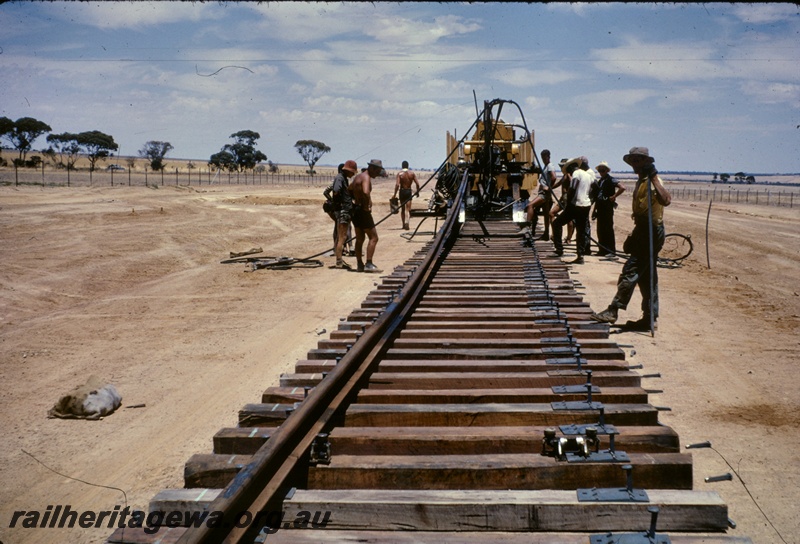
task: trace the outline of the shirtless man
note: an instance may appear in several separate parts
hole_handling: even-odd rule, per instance
[[[550,227],[550,209],[552,205],[552,188],[558,180],[556,174],[557,168],[550,161],[550,151],[546,149],[541,152],[541,155],[544,165],[539,178],[538,193],[535,197],[531,199],[527,207],[527,221],[531,229],[531,233],[535,232],[537,220],[536,212],[537,208],[542,208],[544,217],[544,230],[542,235],[539,240],[549,241]]]
[[[355,250],[357,261],[357,271],[374,273],[381,272],[372,262],[378,240],[378,236],[371,212],[372,206],[371,194],[372,188],[372,179],[378,176],[383,168],[380,160],[373,159],[368,164],[367,172],[358,173],[350,184],[350,188],[353,198],[354,204],[352,220],[356,236]],[[365,234],[369,239],[366,252],[366,265],[362,260],[362,250]]]
[[[564,167],[569,160],[565,158],[560,161],[558,165],[562,172],[562,177],[552,185],[551,189],[555,189],[561,186],[561,197],[557,200],[554,199],[553,205],[549,213],[550,219],[550,224],[552,225],[558,213],[564,209],[567,197],[568,190],[571,183],[571,176],[564,171]],[[571,241],[574,233],[574,222],[569,222],[567,226],[568,230],[567,238],[563,242],[567,243]]]
[[[409,230],[410,213],[411,209],[411,203],[413,194],[411,188],[413,182],[416,186],[416,194],[419,194],[420,187],[414,171],[409,170],[409,165],[407,161],[402,161],[402,170],[397,175],[396,180],[396,184],[393,197],[397,197],[399,190],[399,195],[401,210],[401,217],[404,230]],[[405,219],[408,215],[408,221]]]

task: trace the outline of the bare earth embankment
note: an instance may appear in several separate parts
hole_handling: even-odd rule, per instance
[[[70,477],[125,490],[129,507],[145,510],[149,499],[162,488],[182,486],[182,465],[193,453],[210,452],[212,435],[222,427],[234,425],[241,405],[254,401],[327,333],[365,297],[377,277],[327,269],[333,258],[323,256],[324,268],[248,272],[246,266],[218,264],[230,252],[262,246],[268,255],[305,257],[330,248],[332,222],[321,212],[321,188],[216,186],[189,189],[172,187],[0,188],[0,381],[0,468],[0,541],[6,544],[24,542],[101,542],[111,533],[107,528],[31,529],[8,527],[14,511],[45,511],[48,505],[69,505],[76,511],[110,510],[125,503],[121,491],[91,486],[53,473],[33,458]],[[707,204],[677,202],[667,210],[668,231],[693,235],[696,251],[683,268],[661,271],[661,317],[656,337],[628,332],[615,337],[649,373],[663,374],[648,386],[664,390],[652,402],[673,408],[660,419],[680,432],[683,443],[709,440],[744,480],[756,501],[789,543],[798,541],[797,505],[800,500],[800,402],[797,373],[800,302],[800,214],[797,209],[714,204],[710,225],[710,271],[706,264],[704,233]],[[733,481],[706,485],[702,478],[732,471],[713,450],[695,450],[695,487],[719,489],[741,533],[760,543],[782,542],[735,476]],[[123,409],[100,421],[48,420],[45,414],[62,393],[81,383],[95,373],[115,384],[123,396]],[[611,299],[620,265],[591,257],[574,272],[594,309],[602,309]],[[410,243],[402,238],[398,216],[381,224],[376,263],[388,271],[420,248],[427,236]],[[393,183],[385,179],[376,186],[376,218],[387,214]],[[626,212],[617,213],[618,240],[630,226]],[[638,317],[638,294],[623,319]]]

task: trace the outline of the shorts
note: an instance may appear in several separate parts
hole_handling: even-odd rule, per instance
[[[411,189],[405,189],[401,188],[399,191],[399,196],[401,204],[402,203],[406,203],[410,201],[412,197],[412,193],[413,194]]]
[[[374,228],[375,224],[371,212],[364,210],[361,208],[356,208],[353,213],[352,220],[354,227],[364,230],[368,230]]]
[[[351,222],[353,214],[353,209],[350,207],[347,207],[340,209],[335,212],[336,218],[338,224],[348,224]]]

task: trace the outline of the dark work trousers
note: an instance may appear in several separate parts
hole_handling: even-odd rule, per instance
[[[650,315],[650,305],[652,300],[654,318],[658,318],[658,280],[657,269],[650,261],[648,222],[646,218],[637,222],[631,235],[631,239],[626,244],[626,250],[630,249],[630,256],[624,265],[618,280],[617,292],[610,306],[619,309],[626,309],[629,302],[637,285],[642,296],[642,310],[645,318]],[[665,233],[663,224],[653,225],[653,260],[657,262],[657,256],[664,244]],[[653,293],[650,292],[650,277],[651,269],[653,276]]]
[[[553,234],[553,243],[558,253],[563,253],[562,227],[574,219],[575,224],[576,242],[577,256],[584,256],[587,245],[587,240],[586,236],[589,217],[591,207],[581,207],[569,204],[563,212],[556,217],[552,224]]]
[[[592,228],[591,221],[589,217],[589,212],[587,212],[587,218],[585,224],[584,247],[584,255],[592,255],[591,246],[591,232]],[[587,210],[591,210],[590,206]]]
[[[597,240],[599,245],[598,252],[599,255],[616,252],[614,228],[614,211],[613,202],[605,201],[604,202],[598,201],[595,205],[597,220],[596,230],[597,232]]]

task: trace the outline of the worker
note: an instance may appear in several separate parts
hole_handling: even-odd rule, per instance
[[[373,159],[368,164],[367,170],[356,175],[350,186],[353,200],[353,224],[356,236],[355,248],[358,272],[377,273],[382,271],[373,262],[374,253],[378,240],[378,236],[372,214],[372,179],[377,178],[383,169],[381,160]],[[365,235],[368,239],[365,264],[362,259],[362,251]]]
[[[663,211],[671,202],[671,196],[661,182],[648,148],[644,147],[633,147],[623,159],[638,176],[632,199],[634,228],[623,246],[623,250],[630,255],[625,263],[618,279],[616,295],[606,310],[591,314],[592,319],[599,322],[612,324],[617,321],[619,309],[626,309],[637,285],[642,296],[643,317],[637,321],[628,321],[625,327],[630,330],[651,331],[651,323],[655,327],[659,312],[658,301],[658,280],[656,263],[658,254],[664,244],[665,236],[663,221]],[[649,249],[652,236],[652,255]],[[651,288],[650,274],[652,274],[652,293]],[[652,214],[652,223],[648,218]]]
[[[537,190],[537,194],[529,203],[526,208],[527,214],[527,221],[531,228],[531,234],[535,233],[539,209],[544,210],[544,230],[539,240],[549,241],[550,221],[550,216],[549,212],[552,205],[552,188],[557,183],[556,168],[550,161],[551,153],[546,149],[541,152],[541,157],[544,165],[540,174]]]
[[[592,218],[597,220],[597,236],[598,248],[597,255],[602,256],[616,253],[614,226],[614,211],[617,206],[617,198],[625,191],[625,187],[615,178],[610,175],[610,166],[604,161],[595,167],[601,178],[592,184],[591,192],[593,197],[594,206]]]
[[[577,258],[569,264],[584,264],[586,224],[589,220],[591,205],[589,198],[589,191],[592,180],[589,174],[580,168],[582,160],[579,156],[571,160],[564,165],[564,172],[572,178],[568,190],[566,207],[556,218],[552,225],[553,229],[553,242],[557,256],[563,255],[563,242],[561,238],[562,227],[572,220],[575,224]]]
[[[352,160],[347,160],[333,182],[332,197],[334,212],[336,216],[338,229],[335,250],[336,263],[333,268],[350,270],[352,267],[343,260],[343,250],[353,212],[353,200],[349,185],[349,178],[353,177],[358,170],[356,162]]]
[[[397,197],[399,192],[401,218],[404,230],[409,230],[410,217],[412,196],[414,196],[411,189],[412,183],[416,185],[416,196],[418,196],[420,188],[415,172],[409,169],[409,165],[408,161],[402,161],[402,170],[396,175],[396,183],[393,198]]]

